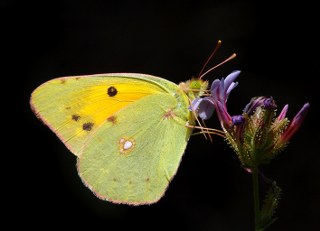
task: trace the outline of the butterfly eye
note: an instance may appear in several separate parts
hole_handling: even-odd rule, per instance
[[[193,80],[192,82],[191,80],[190,87],[192,89],[200,89],[201,87],[201,82],[197,80]]]

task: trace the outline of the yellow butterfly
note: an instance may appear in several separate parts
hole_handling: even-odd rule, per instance
[[[118,203],[123,203],[135,205],[154,203],[161,198],[177,170],[192,130],[187,124],[195,125],[195,115],[189,110],[190,102],[194,99],[202,95],[207,88],[208,83],[199,79],[194,79],[178,85],[165,79],[149,75],[130,73],[116,73],[99,75],[64,77],[51,80],[41,85],[31,94],[31,106],[36,115],[52,130],[78,159],[77,166],[79,175],[86,186],[90,188],[99,198]]]

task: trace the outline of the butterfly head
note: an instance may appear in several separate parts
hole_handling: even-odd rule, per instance
[[[198,97],[199,97],[203,96],[206,92],[208,87],[208,81],[205,81],[201,79],[192,79],[186,82],[183,82],[179,84],[180,89],[185,92],[186,95],[192,100]]]

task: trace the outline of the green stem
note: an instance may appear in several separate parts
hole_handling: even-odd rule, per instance
[[[260,208],[259,191],[259,172],[257,167],[256,167],[252,169],[253,191],[254,203],[254,208],[255,226],[255,231],[260,231]]]

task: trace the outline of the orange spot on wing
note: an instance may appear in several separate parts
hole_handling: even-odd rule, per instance
[[[113,123],[111,124],[116,124],[116,117],[115,116],[111,116],[107,118],[107,121]]]
[[[169,119],[174,118],[176,116],[173,111],[174,110],[170,109],[164,114],[164,118]]]

